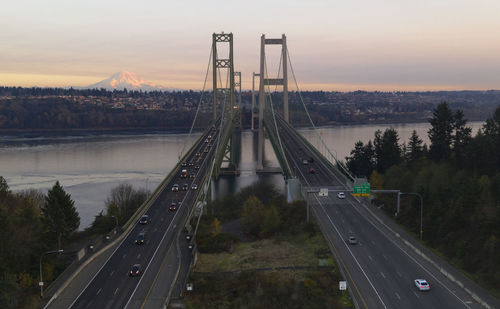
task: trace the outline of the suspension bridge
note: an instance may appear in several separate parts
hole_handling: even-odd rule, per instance
[[[284,34],[279,38],[267,38],[262,34],[260,42],[260,71],[252,75],[251,129],[258,133],[257,160],[257,171],[265,173],[270,169],[264,165],[264,139],[268,139],[277,158],[286,184],[286,194],[289,201],[304,199],[307,203],[308,218],[313,215],[338,263],[347,284],[347,289],[357,308],[480,308],[481,304],[465,291],[457,278],[462,278],[444,263],[436,262],[419,243],[363,200],[350,195],[355,179],[327,146],[316,129],[301,96],[287,45],[287,39]],[[185,292],[187,275],[196,255],[196,227],[191,227],[188,222],[193,215],[200,218],[206,201],[211,198],[212,181],[225,174],[238,175],[238,152],[240,148],[242,122],[241,73],[234,70],[233,33],[214,33],[202,94],[190,132],[191,135],[199,115],[210,108],[211,122],[191,148],[184,147],[176,166],[126,225],[122,234],[80,268],[47,299],[47,308],[165,308],[171,299]],[[296,103],[307,116],[311,128],[317,132],[316,148],[294,128],[289,107],[289,78],[290,74],[296,89]],[[279,72],[272,78],[268,73],[266,50],[267,45],[281,45]],[[432,292],[424,294],[416,291],[413,280],[422,277],[431,282]],[[210,71],[212,80],[211,101],[205,94]],[[145,245],[138,246],[134,242],[140,232],[146,235]],[[140,265],[138,276],[129,277],[132,265]],[[350,236],[356,236],[360,243],[354,246],[347,242]],[[147,224],[140,224],[139,219],[145,215],[149,216]],[[283,96],[280,102],[272,102],[277,93]],[[338,192],[346,192],[345,198],[336,197]],[[255,90],[255,80],[258,76],[258,91]],[[228,52],[224,56],[220,49]]]

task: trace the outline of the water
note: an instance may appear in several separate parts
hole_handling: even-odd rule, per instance
[[[44,193],[58,180],[75,201],[75,205],[81,217],[81,229],[89,226],[95,217],[105,206],[105,201],[112,188],[121,183],[128,183],[134,186],[154,190],[175,165],[183,148],[188,149],[200,135],[197,133],[190,136],[186,134],[113,135],[103,135],[70,137],[26,138],[0,136],[0,175],[5,178],[11,190],[18,191],[30,188],[41,189]],[[257,145],[256,134],[245,130],[242,134],[242,145],[240,163],[241,176],[237,177],[223,177],[215,184],[216,196],[222,196],[229,192],[236,192],[260,179],[276,186],[279,191],[284,192],[284,182],[281,175],[256,175],[256,149]],[[357,140],[365,142],[372,138],[376,129],[385,130],[388,125],[354,125],[350,126],[322,127],[319,131],[326,144],[338,158],[342,159],[349,154]],[[427,131],[430,126],[426,123],[392,125],[399,131],[400,143],[407,140],[414,129],[428,145]],[[279,166],[269,141],[265,142],[265,166]],[[314,145],[319,145],[319,139],[314,131],[302,128],[300,132]],[[474,135],[481,126],[482,122],[468,123],[473,129]]]

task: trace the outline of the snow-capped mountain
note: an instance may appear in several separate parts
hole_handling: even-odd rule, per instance
[[[95,88],[99,89],[104,88],[108,90],[115,90],[113,89],[122,90],[125,88],[128,90],[141,90],[146,91],[163,90],[167,90],[167,88],[162,86],[156,85],[150,82],[144,80],[131,72],[125,71],[115,73],[108,78],[97,83],[88,86],[84,88],[94,89]]]

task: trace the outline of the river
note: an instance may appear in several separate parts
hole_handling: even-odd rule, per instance
[[[12,191],[18,191],[30,188],[40,189],[45,193],[58,180],[74,201],[81,218],[80,230],[88,227],[99,212],[104,209],[106,200],[112,188],[121,183],[128,183],[134,186],[154,190],[175,165],[183,149],[188,149],[201,133],[191,135],[185,134],[98,135],[51,137],[36,137],[0,136],[0,176],[4,177]],[[239,167],[242,174],[238,177],[223,177],[215,184],[216,196],[222,196],[228,192],[235,192],[261,179],[275,185],[277,189],[283,192],[285,183],[280,175],[259,175],[255,174],[256,162],[256,134],[250,131],[242,131],[241,156]],[[317,133],[309,128],[298,130],[314,145],[320,144],[318,133],[332,151],[340,159],[344,159],[350,152],[357,140],[365,142],[372,140],[375,130],[384,130],[391,125],[353,125],[349,126],[320,127]],[[430,144],[427,135],[429,123],[392,124],[399,134],[401,143],[407,141],[412,131],[416,130],[425,143]],[[265,142],[265,165],[270,166],[279,166],[269,141]],[[483,122],[472,122],[468,124],[473,130],[474,136]]]

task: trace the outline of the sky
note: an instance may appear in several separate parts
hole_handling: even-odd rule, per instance
[[[163,0],[159,1],[55,0],[2,0],[0,12],[0,85],[53,87],[86,86],[104,79],[116,72],[124,70],[133,72],[144,79],[166,87],[202,90],[209,58],[213,32],[232,32],[234,36],[234,53],[235,71],[242,71],[242,88],[251,89],[251,73],[259,71],[260,35],[265,34],[267,38],[280,38],[282,33],[286,34],[289,54],[299,89],[335,91],[369,90],[393,91],[402,90],[475,90],[500,89],[500,0],[368,0],[346,1],[323,0],[249,1]],[[279,46],[267,46],[266,51],[269,77],[278,75],[279,57]],[[289,89],[296,90],[295,82],[290,75]]]

